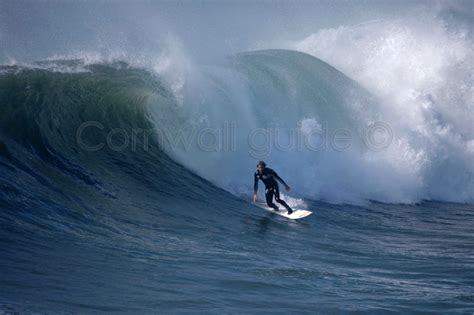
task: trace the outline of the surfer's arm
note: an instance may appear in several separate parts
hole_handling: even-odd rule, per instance
[[[258,183],[259,178],[256,173],[255,175],[254,173],[254,191],[252,200],[254,204],[257,200]]]
[[[287,190],[289,189],[289,187],[283,179],[274,171],[273,172],[274,177],[284,185]]]
[[[255,173],[254,175],[254,195],[257,194],[258,188],[258,181],[259,179],[257,175]]]

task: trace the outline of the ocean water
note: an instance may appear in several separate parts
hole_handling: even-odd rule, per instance
[[[474,313],[474,142],[472,90],[472,36],[458,27],[462,17],[453,4],[443,15],[428,15],[418,21],[395,19],[329,27],[289,40],[272,42],[271,49],[244,49],[201,60],[172,40],[156,59],[116,51],[113,55],[85,52],[47,54],[24,62],[7,58],[0,67],[0,314],[178,313],[379,314],[470,314]],[[262,158],[293,188],[281,196],[293,207],[311,210],[313,214],[301,220],[289,220],[251,205],[255,163]],[[13,51],[21,45],[13,45],[10,36],[3,36]],[[13,3],[3,6],[16,13]],[[261,183],[258,198],[264,199]]]

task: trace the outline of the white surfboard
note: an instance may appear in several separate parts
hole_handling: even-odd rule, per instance
[[[293,212],[289,215],[287,210],[283,207],[281,208],[277,211],[272,208],[268,207],[266,204],[258,202],[254,204],[259,207],[268,211],[293,220],[300,219],[308,216],[312,214],[312,212],[308,210],[300,209],[293,209]]]

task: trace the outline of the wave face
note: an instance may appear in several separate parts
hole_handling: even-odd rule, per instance
[[[424,312],[466,311],[472,302],[470,258],[472,205],[431,202],[413,206],[371,202],[363,206],[337,205],[341,201],[358,203],[367,199],[407,203],[431,196],[412,172],[411,163],[392,159],[398,147],[382,146],[386,133],[367,138],[366,129],[385,118],[373,95],[333,67],[307,54],[282,50],[266,50],[235,55],[210,65],[193,66],[187,70],[185,82],[174,72],[172,78],[122,62],[89,63],[79,60],[39,62],[27,67],[2,66],[0,70],[0,237],[1,249],[0,312],[152,312],[158,310],[178,311],[241,312],[266,311],[275,305],[288,312],[324,311],[405,312],[414,309]],[[267,215],[235,195],[248,197],[255,160],[264,157],[293,186],[292,205],[303,204],[316,213],[304,222],[291,222]],[[324,138],[338,130],[344,130],[332,145]],[[301,148],[291,137],[303,136]],[[295,305],[294,294],[306,297]],[[456,185],[469,182],[460,176]],[[471,197],[466,190],[459,198]],[[444,189],[454,189],[449,181]],[[323,198],[333,203],[314,201]]]
[[[100,194],[117,199],[115,191],[119,183],[135,180],[150,187],[162,187],[156,192],[169,195],[171,191],[186,187],[195,187],[196,181],[202,180],[174,162],[156,146],[149,144],[149,150],[140,152],[135,148],[148,149],[147,141],[154,141],[137,136],[132,146],[126,150],[121,148],[128,140],[124,133],[140,128],[145,129],[151,126],[147,114],[148,99],[153,98],[164,103],[172,101],[171,94],[154,78],[144,71],[131,69],[123,63],[107,65],[92,65],[77,73],[59,72],[43,69],[25,69],[14,67],[4,67],[1,78],[2,92],[1,141],[4,191],[21,192],[27,187],[31,194],[46,195],[49,188],[75,192]],[[113,128],[122,130],[113,139],[110,132]],[[75,66],[76,62],[59,62],[69,67]],[[17,177],[20,169],[25,177]],[[104,146],[106,140],[110,136],[109,144]],[[38,179],[42,185],[33,185]],[[184,190],[191,193],[199,193],[193,190]],[[52,68],[58,64],[47,65]]]

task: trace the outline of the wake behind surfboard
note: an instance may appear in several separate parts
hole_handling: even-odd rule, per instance
[[[281,209],[277,211],[272,208],[268,207],[266,204],[257,202],[255,205],[260,208],[264,209],[268,211],[293,220],[300,219],[308,216],[312,214],[312,212],[308,210],[300,209],[294,209],[293,213],[289,214],[288,213],[286,209]]]

